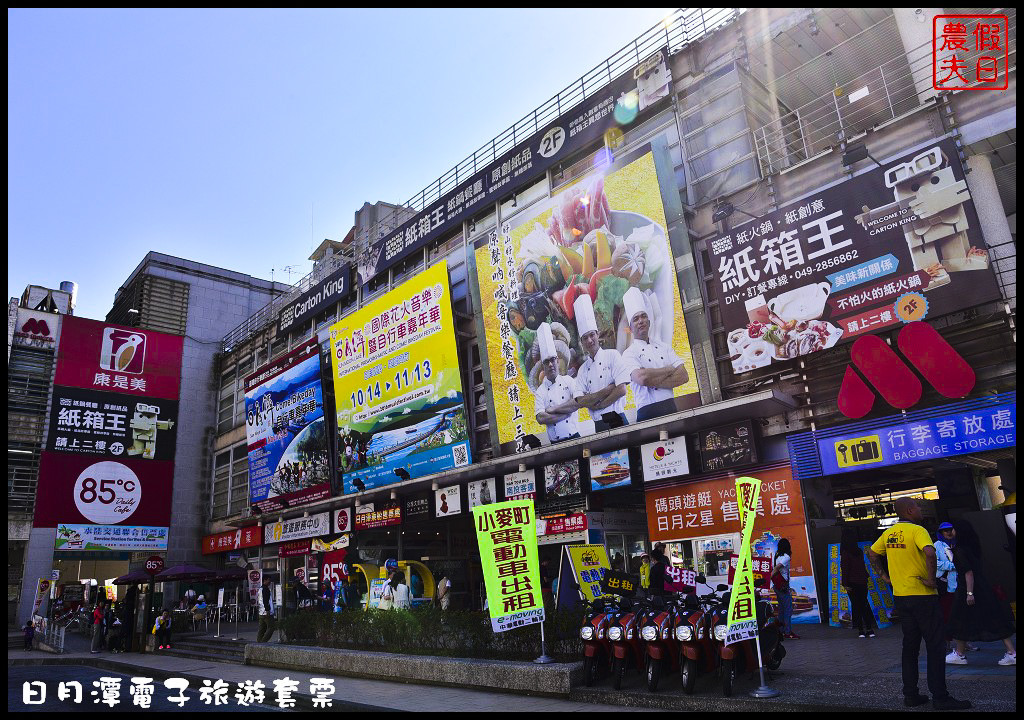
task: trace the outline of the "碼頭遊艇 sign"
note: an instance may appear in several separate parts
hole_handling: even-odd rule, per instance
[[[484,574],[489,610],[493,632],[500,632],[543,621],[545,616],[540,581],[540,567],[538,558],[536,525],[533,500],[516,500],[475,507],[472,509]]]
[[[823,475],[849,472],[1010,447],[1015,447],[1016,417],[1015,402],[872,429],[836,436],[817,440]]]
[[[331,326],[332,367],[338,430],[338,457],[346,495],[399,482],[398,469],[412,478],[468,465],[471,460],[446,262],[440,262]]]
[[[733,372],[742,373],[833,347],[836,343],[905,323],[939,316],[998,299],[1000,295],[955,140],[945,139],[910,153],[743,224],[708,241],[713,286],[719,301]]]
[[[637,65],[531,136],[468,177],[457,178],[456,186],[391,233],[368,247],[358,260],[359,283],[366,284],[376,275],[426,246],[467,218],[523,187],[536,181],[548,168],[598,140],[612,127],[631,125],[649,114],[648,110],[670,96],[671,79],[665,49],[659,49]]]
[[[315,337],[287,355],[263,367],[246,379],[245,396],[250,502],[264,513],[325,498],[330,495],[332,471],[327,419],[324,412],[320,349]]]

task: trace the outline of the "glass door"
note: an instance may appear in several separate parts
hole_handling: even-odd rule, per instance
[[[738,533],[734,533],[697,539],[692,541],[697,572],[705,575],[710,586],[715,587],[720,583],[728,583],[728,574],[731,555],[739,549],[740,537]]]

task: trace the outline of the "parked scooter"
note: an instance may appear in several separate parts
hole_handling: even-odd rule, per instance
[[[643,668],[645,655],[644,646],[639,634],[639,629],[644,623],[646,615],[650,611],[648,602],[637,599],[623,599],[619,612],[614,615],[608,629],[608,637],[611,642],[613,659],[612,664],[613,687],[619,691],[626,671],[631,666],[639,670]]]
[[[724,593],[720,602],[713,606],[706,615],[708,631],[713,637],[721,674],[723,696],[732,696],[733,686],[738,673],[758,671],[759,665],[757,649],[752,639],[726,645],[728,605],[731,594],[726,586],[720,584],[717,590]],[[758,624],[758,635],[766,669],[777,670],[786,654],[779,623],[772,606],[768,601],[759,598],[756,602],[756,616]],[[764,583],[759,579],[754,583],[757,588]]]
[[[698,675],[712,673],[717,669],[718,655],[712,635],[708,630],[705,615],[721,601],[718,595],[713,589],[711,593],[699,596],[694,593],[688,594],[679,610],[675,631],[675,635],[680,644],[679,661],[680,676],[683,689],[686,694],[693,694]],[[699,574],[696,579],[698,583],[706,586],[706,578]]]
[[[646,677],[648,689],[652,692],[656,692],[662,673],[679,668],[679,643],[675,635],[675,629],[678,621],[683,598],[677,595],[652,597],[650,601],[650,610],[644,614],[644,619],[640,629],[640,637],[644,641]]]
[[[613,597],[599,597],[593,602],[584,602],[586,609],[580,632],[580,636],[584,646],[584,682],[587,687],[591,687],[596,681],[601,669],[609,667],[612,657],[612,647],[607,635],[612,618],[619,612],[619,601]]]

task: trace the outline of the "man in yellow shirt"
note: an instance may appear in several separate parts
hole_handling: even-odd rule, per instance
[[[920,643],[924,639],[927,655],[927,682],[932,695],[933,708],[941,710],[955,710],[971,708],[970,701],[954,699],[947,691],[945,680],[945,643],[943,622],[936,586],[936,555],[930,534],[921,524],[924,516],[916,501],[908,496],[896,500],[895,508],[900,521],[887,529],[868,551],[868,557],[877,574],[893,587],[894,605],[900,616],[903,631],[902,666],[904,705],[910,707],[926,703],[929,698],[918,691]],[[888,572],[883,563],[883,557],[888,561]]]

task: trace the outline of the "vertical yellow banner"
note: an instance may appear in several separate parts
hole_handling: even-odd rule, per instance
[[[541,590],[537,542],[536,520],[532,498],[473,507],[473,511],[493,632],[501,632],[545,620]]]
[[[753,583],[751,548],[752,533],[756,517],[756,511],[761,488],[761,481],[751,477],[741,477],[736,480],[737,496],[741,525],[742,542],[740,548],[737,568],[731,593],[728,617],[726,645],[757,637],[756,603],[756,595]]]

